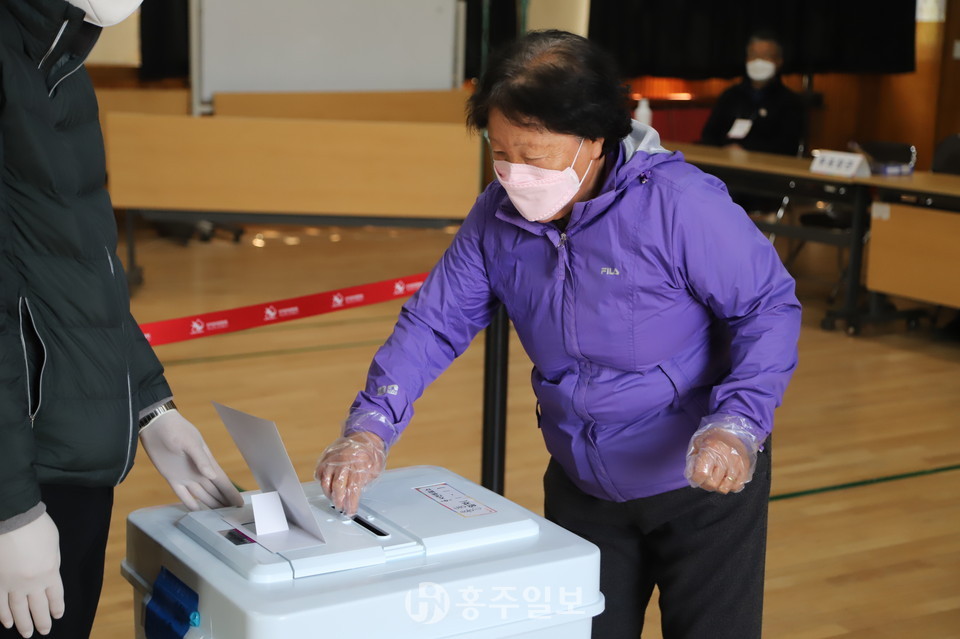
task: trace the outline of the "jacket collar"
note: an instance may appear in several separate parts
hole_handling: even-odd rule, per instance
[[[19,23],[23,37],[25,53],[48,78],[66,65],[72,63],[74,67],[82,64],[98,39],[101,27],[85,22],[85,11],[63,0],[0,0]]]

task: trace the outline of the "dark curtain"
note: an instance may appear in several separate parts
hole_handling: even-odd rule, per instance
[[[188,0],[144,0],[141,6],[140,25],[141,51],[141,63],[140,76],[142,80],[155,80],[167,78],[185,78],[189,76],[189,15]]]
[[[881,73],[911,72],[915,69],[916,0],[728,0],[591,0],[589,37],[614,54],[625,77],[651,76],[693,79],[738,77],[744,74],[745,45],[750,35],[758,30],[773,31],[784,45],[784,73],[822,73],[826,72]]]
[[[498,48],[497,47],[513,40],[518,34],[518,14],[516,0],[467,0],[466,50],[465,55],[465,78],[478,78],[482,69],[483,19],[483,6],[486,2],[489,6],[488,54]]]

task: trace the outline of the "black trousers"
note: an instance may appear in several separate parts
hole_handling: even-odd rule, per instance
[[[770,483],[770,448],[760,453],[754,478],[739,494],[720,495],[697,488],[684,488],[654,496],[620,503],[598,499],[583,493],[571,482],[557,462],[551,460],[544,477],[545,517],[599,546],[601,554],[600,588],[606,599],[605,611],[593,619],[592,636],[597,639],[638,639],[641,635],[646,608],[655,585],[659,588],[663,639],[752,639],[761,637],[767,518]]]
[[[90,635],[99,600],[103,581],[105,554],[113,501],[113,487],[94,488],[64,485],[41,485],[41,497],[47,508],[48,513],[58,527],[60,544],[61,562],[60,571],[65,591],[65,614],[61,619],[53,621],[52,631],[47,635],[46,639],[87,639]],[[0,639],[22,639],[15,627],[9,630],[0,626]],[[35,631],[33,637],[42,637]]]

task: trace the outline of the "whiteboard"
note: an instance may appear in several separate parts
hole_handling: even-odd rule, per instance
[[[453,88],[460,73],[457,36],[457,0],[193,0],[192,51],[193,85],[201,102],[210,103],[215,92],[440,90]]]

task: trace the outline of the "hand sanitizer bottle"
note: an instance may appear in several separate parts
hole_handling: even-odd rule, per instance
[[[652,123],[652,112],[648,98],[642,97],[639,101],[632,118],[643,124],[650,126]]]

